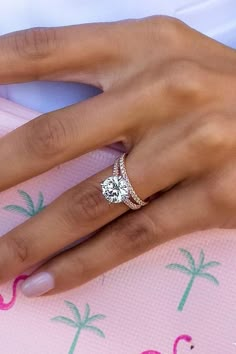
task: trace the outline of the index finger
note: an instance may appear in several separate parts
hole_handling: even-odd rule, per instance
[[[3,84],[17,82],[48,79],[53,80],[58,80],[77,81],[91,84],[102,87],[95,70],[99,70],[119,54],[115,44],[115,34],[112,26],[108,23],[101,24],[88,24],[50,28],[33,28],[6,34],[0,37],[0,83]],[[111,31],[113,40],[111,40]],[[75,75],[72,74],[76,71]]]

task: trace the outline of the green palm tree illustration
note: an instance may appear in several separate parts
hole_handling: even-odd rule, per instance
[[[87,330],[91,331],[95,334],[105,339],[105,335],[102,330],[95,326],[91,325],[94,321],[103,319],[107,316],[100,314],[98,314],[90,316],[90,307],[87,303],[86,305],[84,314],[82,319],[80,312],[76,306],[76,305],[71,302],[67,301],[64,301],[71,311],[74,317],[74,320],[71,319],[63,316],[58,316],[51,319],[52,321],[56,321],[61,322],[69,326],[73,327],[77,329],[75,336],[69,351],[69,354],[73,354],[81,332],[83,330]]]
[[[18,192],[24,201],[25,201],[27,208],[17,205],[8,205],[3,208],[4,209],[10,211],[19,213],[24,215],[27,217],[31,217],[37,214],[45,208],[47,206],[44,206],[44,197],[42,193],[43,192],[39,192],[38,201],[37,200],[37,205],[35,206],[33,201],[29,194],[22,190],[18,190]]]
[[[220,285],[218,281],[214,276],[207,272],[205,272],[207,269],[220,265],[220,263],[215,261],[212,261],[204,264],[205,258],[205,256],[203,250],[200,251],[199,260],[198,264],[197,266],[193,257],[190,252],[182,248],[179,248],[180,252],[186,257],[188,262],[189,268],[183,265],[175,263],[167,265],[166,268],[171,269],[177,270],[191,277],[184,293],[178,306],[178,311],[182,311],[191,290],[193,285],[196,278],[202,278],[206,279],[210,281],[216,285]]]

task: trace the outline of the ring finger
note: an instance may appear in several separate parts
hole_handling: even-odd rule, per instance
[[[39,214],[20,225],[0,239],[0,269],[4,269],[4,273],[0,274],[1,281],[5,281],[17,274],[45,260],[81,238],[99,229],[128,210],[126,204],[109,204],[102,194],[100,183],[112,173],[111,166],[101,172],[67,191],[58,198]],[[159,173],[156,177],[157,182],[155,184],[156,190],[149,181],[149,171],[142,168],[142,161],[144,156],[142,154],[136,159],[133,158],[133,151],[130,152],[127,159],[127,169],[132,185],[142,199],[145,199],[154,193],[166,188],[178,182],[187,176],[187,171],[184,151],[176,155],[177,148],[172,147],[168,153],[169,163],[165,167],[160,165],[163,158],[160,154],[156,161],[157,166],[161,166]],[[139,182],[141,174],[143,179],[145,183]],[[151,154],[150,159],[154,158]]]

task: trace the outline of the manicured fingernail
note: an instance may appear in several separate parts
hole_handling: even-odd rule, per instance
[[[21,290],[24,295],[28,297],[36,297],[41,295],[45,293],[54,288],[55,284],[53,276],[50,273],[46,272],[40,272],[28,278],[23,282],[21,286]]]

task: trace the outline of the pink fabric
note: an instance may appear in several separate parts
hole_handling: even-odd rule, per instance
[[[33,299],[26,299],[18,289],[12,302],[12,288],[19,288],[15,279],[0,287],[0,314],[1,352],[5,354],[53,354],[75,353],[86,354],[127,354],[156,353],[169,354],[173,353],[184,354],[232,354],[236,353],[236,310],[235,302],[236,294],[235,272],[236,266],[236,230],[213,230],[187,235],[165,244],[103,275],[83,286],[56,296]],[[107,166],[112,164],[118,152],[108,147],[86,155],[57,167],[48,172],[0,193],[0,230],[1,236],[30,217],[10,205],[16,205],[30,211],[30,204],[25,193],[32,198],[35,207],[42,192],[44,198],[43,205],[47,205],[64,191]],[[3,135],[39,114],[5,100],[0,99],[0,134]],[[87,329],[81,323],[80,332],[73,322],[61,318],[50,320],[61,315],[75,321],[76,312],[75,305],[82,315],[90,308],[92,314],[99,315],[87,322]],[[204,276],[195,275],[191,284],[191,274],[184,266],[189,269],[201,261],[204,265],[201,272],[209,274]],[[194,349],[189,348],[193,343]],[[183,266],[172,265],[176,263]]]

